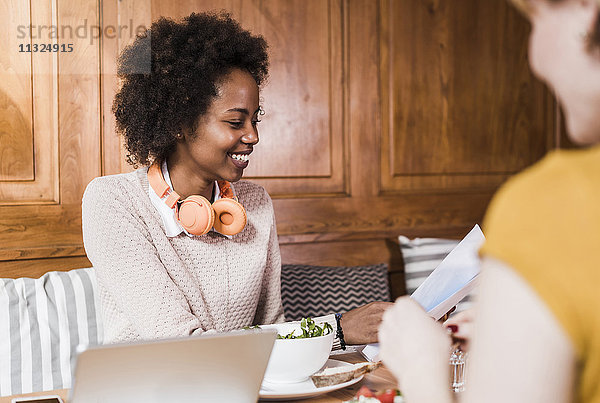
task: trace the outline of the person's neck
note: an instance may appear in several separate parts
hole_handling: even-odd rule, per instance
[[[172,155],[167,158],[167,167],[173,188],[180,196],[182,200],[192,195],[201,195],[210,201],[212,199],[215,180],[206,179],[190,166],[178,160],[177,157]]]

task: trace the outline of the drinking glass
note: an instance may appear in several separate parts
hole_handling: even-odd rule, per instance
[[[452,378],[451,389],[456,393],[465,391],[465,369],[467,357],[467,353],[462,351],[460,348],[456,348],[451,354],[449,362],[451,369]]]

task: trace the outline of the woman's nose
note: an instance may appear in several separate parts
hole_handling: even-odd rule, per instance
[[[248,144],[254,145],[258,143],[259,141],[258,130],[256,127],[252,126],[246,132],[242,137],[241,140],[243,143]]]

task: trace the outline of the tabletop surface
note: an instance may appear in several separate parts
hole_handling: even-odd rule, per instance
[[[311,398],[301,400],[301,402],[312,403],[341,402],[351,399],[356,393],[361,386],[365,385],[376,391],[382,391],[389,389],[396,388],[397,386],[395,379],[387,368],[381,367],[369,374],[368,374],[359,382],[346,388],[331,392],[327,394]],[[22,395],[17,395],[20,397],[28,397],[54,395],[59,395],[67,403],[68,389],[62,389],[60,390],[40,392]],[[337,360],[345,361],[353,363],[366,361],[359,353],[354,352],[346,354],[339,354],[332,357]],[[18,396],[9,396],[5,397],[0,397],[0,403],[10,403],[12,398]]]

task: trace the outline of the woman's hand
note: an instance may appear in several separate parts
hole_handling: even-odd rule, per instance
[[[424,311],[418,303],[408,297],[401,297],[396,302],[384,315],[382,324],[379,331],[380,354],[386,366],[398,380],[401,391],[411,403],[430,402],[442,403],[451,401],[451,395],[448,381],[449,377],[449,360],[451,345],[451,340],[444,328]]]
[[[378,342],[378,329],[381,323],[384,312],[393,305],[393,303],[377,301],[354,309],[343,314],[341,320],[341,325],[344,335],[344,339],[347,344],[366,344]]]
[[[472,339],[473,331],[473,322],[474,314],[472,309],[468,309],[458,313],[453,316],[444,322],[443,326],[452,334],[452,338],[459,342],[461,350],[466,351],[468,350],[470,340]]]

